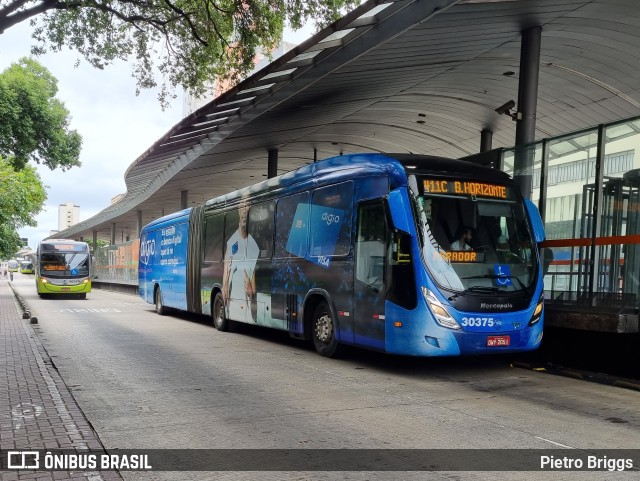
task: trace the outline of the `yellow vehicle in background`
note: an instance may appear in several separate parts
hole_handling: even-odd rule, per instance
[[[8,268],[9,272],[17,272],[19,269],[20,265],[17,260],[13,259],[13,260],[8,261]]]
[[[91,291],[91,257],[88,243],[64,239],[50,239],[39,243],[35,259],[35,275],[37,294],[42,297],[51,295],[74,294],[84,299],[87,293]]]
[[[20,273],[25,274],[33,274],[34,272],[34,267],[32,262],[30,261],[22,261],[20,265]]]

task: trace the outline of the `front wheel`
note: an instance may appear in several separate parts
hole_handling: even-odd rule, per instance
[[[312,336],[315,349],[321,355],[325,357],[332,357],[336,355],[338,350],[338,343],[336,335],[336,326],[331,311],[327,302],[323,301],[318,304],[314,312],[312,323]]]
[[[155,306],[157,314],[161,315],[162,316],[166,314],[166,309],[163,305],[162,302],[162,298],[161,289],[158,287],[155,294]]]
[[[224,300],[222,294],[219,292],[217,292],[214,299],[212,312],[213,322],[216,329],[223,332],[229,330],[229,321],[226,317],[225,312]]]

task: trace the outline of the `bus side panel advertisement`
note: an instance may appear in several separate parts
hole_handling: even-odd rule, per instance
[[[160,287],[162,294],[162,302],[164,306],[186,310],[186,270],[188,230],[188,222],[182,222],[177,224],[169,224],[157,227],[152,230],[143,232],[140,242],[139,273],[140,277],[140,295],[148,302],[154,302],[154,290],[156,283]]]

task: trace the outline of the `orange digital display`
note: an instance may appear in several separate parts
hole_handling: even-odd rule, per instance
[[[50,271],[65,271],[66,269],[67,268],[63,265],[43,265],[43,270]]]
[[[425,193],[441,193],[459,195],[466,195],[506,199],[508,195],[507,187],[503,185],[491,184],[479,182],[467,181],[461,181],[434,179],[424,179],[423,184]]]
[[[438,255],[448,262],[453,263],[473,263],[484,262],[485,258],[485,254],[483,252],[465,251],[450,251],[446,252],[435,252],[434,256]]]

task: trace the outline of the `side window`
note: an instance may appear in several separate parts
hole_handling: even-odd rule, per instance
[[[244,251],[240,252],[241,248],[244,244],[239,242],[240,235],[239,230],[239,220],[240,218],[238,210],[233,210],[226,213],[225,217],[224,240],[224,255],[225,259],[233,257],[234,260],[243,260],[245,255]]]
[[[311,218],[310,255],[320,257],[340,256],[349,254],[351,239],[351,227],[353,204],[353,182],[346,182],[341,184],[317,189],[312,193]]]
[[[204,260],[210,262],[218,262],[222,259],[223,245],[224,215],[218,214],[206,219],[205,235]]]
[[[274,213],[274,202],[267,202],[250,207],[248,215],[247,228],[249,236],[255,240],[259,249],[257,253],[258,259],[271,258],[273,247]],[[251,256],[247,253],[247,259]]]
[[[277,203],[276,212],[276,223],[275,258],[305,257],[307,252],[309,217],[309,197],[307,193],[302,193],[281,198]]]
[[[385,268],[386,233],[385,212],[383,204],[380,201],[359,205],[356,245],[356,279],[377,290],[381,290],[384,286]]]

